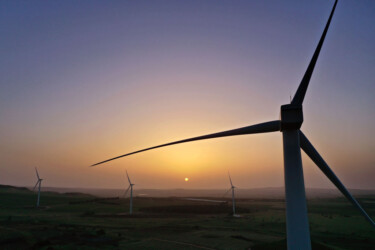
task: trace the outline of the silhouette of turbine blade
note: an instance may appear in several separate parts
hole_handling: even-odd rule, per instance
[[[152,147],[140,150],[119,156],[109,159],[92,165],[90,166],[95,166],[101,164],[117,159],[134,154],[150,150],[167,146],[178,144],[195,141],[209,139],[224,137],[240,135],[273,132],[280,131],[281,126],[281,122],[278,120],[272,121],[258,124],[245,127],[212,134],[200,136],[173,142]]]
[[[39,182],[39,180],[38,180],[35,185],[33,189],[31,190],[35,191],[35,189],[37,186]]]
[[[39,181],[40,179],[39,175],[37,169],[38,168],[35,168],[36,172],[36,174]]]
[[[126,197],[126,195],[128,192],[131,186],[130,184],[129,186],[125,192],[123,196],[124,197]]]
[[[126,174],[130,185],[132,185],[132,184],[129,177],[127,170],[126,169]]]
[[[302,105],[311,77],[321,49],[327,32],[333,15],[337,4],[337,0],[336,0],[333,7],[330,15],[322,35],[315,51],[306,71],[300,84],[291,102],[291,104],[296,105]]]
[[[232,188],[229,189],[224,193],[223,198],[227,195],[229,191],[231,191]]]
[[[230,175],[228,171],[229,180],[230,180],[231,187],[233,187],[232,181]]]
[[[310,158],[320,169],[328,178],[341,192],[355,207],[357,207],[367,220],[375,227],[375,223],[374,222],[361,206],[357,201],[350,193],[341,182],[328,165],[313,146],[304,134],[300,130],[300,145],[303,150]]]

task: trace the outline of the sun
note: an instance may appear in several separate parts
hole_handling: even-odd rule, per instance
[[[185,182],[189,181],[189,178],[186,177],[185,180]]]

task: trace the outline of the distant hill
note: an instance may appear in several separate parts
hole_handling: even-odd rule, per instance
[[[221,189],[134,189],[134,195],[142,197],[208,197],[223,198],[223,196],[227,190]],[[124,193],[124,189],[101,189],[79,188],[42,187],[42,192],[54,192],[63,193],[71,196],[90,195],[102,197],[113,197],[117,196],[121,197]],[[284,187],[270,187],[266,188],[262,188],[244,189],[238,188],[235,192],[237,198],[256,199],[284,199],[285,195]],[[310,188],[306,188],[306,192],[308,199],[321,198],[327,198],[342,197],[342,195],[337,189]],[[8,185],[0,185],[0,191],[32,191],[26,187],[19,187]],[[350,192],[355,196],[375,195],[375,190],[350,189]],[[229,198],[231,194],[228,194],[224,197]]]
[[[67,192],[63,193],[63,194],[71,196],[91,196],[95,197],[94,195],[86,193],[78,192]]]
[[[134,189],[134,195],[144,197],[208,197],[223,198],[223,196],[227,190],[223,189]],[[63,193],[71,196],[90,195],[102,197],[114,197],[116,196],[121,197],[124,193],[124,189],[75,188],[42,187],[42,192],[52,192]],[[270,187],[266,188],[252,188],[250,189],[236,188],[236,198],[253,199],[284,199],[285,195],[284,187]],[[329,198],[340,197],[344,196],[336,189],[320,188],[307,188],[306,191],[307,198],[311,199],[318,198]],[[19,187],[8,185],[0,185],[0,191],[16,191],[31,192],[31,189],[26,187]],[[350,189],[350,192],[355,196],[375,195],[375,190],[367,189]],[[231,194],[228,194],[224,197],[229,198]]]
[[[26,191],[31,191],[28,188],[24,187],[19,187],[8,185],[1,185],[0,183],[0,190],[8,190],[6,191],[11,190]]]
[[[223,189],[138,189],[134,188],[134,196],[151,197],[211,197],[222,198],[226,191]],[[242,189],[240,188],[236,189],[236,198],[261,199],[284,199],[285,195],[284,187],[271,187],[267,188]],[[50,191],[62,193],[80,193],[89,194],[101,197],[107,197],[122,196],[124,192],[124,189],[100,189],[78,188],[66,188],[44,187],[43,191]],[[342,197],[342,194],[338,190],[334,189],[306,188],[307,198],[327,198]],[[350,191],[354,196],[375,195],[375,190],[350,189]],[[229,193],[224,197],[230,197]]]

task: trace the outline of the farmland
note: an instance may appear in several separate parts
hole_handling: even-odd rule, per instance
[[[2,186],[0,190],[0,249],[73,249],[78,247],[84,249],[189,249],[286,249],[285,228],[285,204],[283,199],[237,199],[237,210],[241,217],[235,218],[231,216],[231,202],[216,204],[205,202],[183,200],[177,197],[162,198],[142,197],[134,197],[134,215],[128,215],[129,199],[121,199],[116,197],[104,199],[81,193],[68,193],[42,192],[40,209],[35,208],[36,194],[27,189]],[[371,249],[375,244],[375,231],[366,220],[343,198],[308,199],[309,218],[313,249]],[[370,215],[375,216],[375,196],[367,195],[358,198]]]

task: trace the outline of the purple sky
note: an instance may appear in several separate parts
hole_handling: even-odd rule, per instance
[[[91,164],[126,152],[172,140],[235,128],[278,118],[280,105],[287,103],[296,90],[321,35],[334,1],[320,0],[310,2],[266,0],[251,1],[64,1],[0,1],[0,183],[32,186],[35,180],[33,167],[37,166],[47,186],[82,187],[125,187],[124,173],[126,168],[140,187],[163,188],[181,187],[188,188],[205,188],[228,187],[227,170],[239,187],[283,186],[283,171],[281,134],[247,136],[202,142],[162,149],[121,160],[95,168],[88,168]],[[375,0],[341,0],[338,4],[304,102],[305,122],[302,129],[345,185],[350,188],[375,188],[375,113]],[[304,155],[304,170],[307,187],[334,187]],[[184,182],[185,177],[191,178],[188,183]]]

